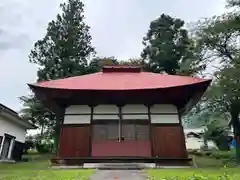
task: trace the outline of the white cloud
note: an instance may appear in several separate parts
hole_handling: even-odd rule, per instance
[[[209,17],[216,14],[220,14],[225,11],[224,6],[225,0],[204,0],[200,1],[186,0],[165,1],[155,0],[150,1],[142,0],[123,0],[119,1],[113,0],[84,0],[87,22],[90,26],[93,39],[93,43],[99,55],[106,56],[115,56],[122,59],[139,56],[142,48],[141,42],[144,35],[147,32],[150,22],[156,18],[162,13],[169,14],[183,19],[188,22],[195,21],[203,17]],[[0,85],[1,89],[0,98],[0,102],[16,110],[20,110],[20,105],[18,97],[29,93],[26,83],[35,81],[36,77],[36,66],[28,62],[28,55],[35,41],[43,37],[48,23],[50,20],[54,19],[59,9],[59,5],[63,0],[41,0],[36,1],[30,0],[0,0]]]

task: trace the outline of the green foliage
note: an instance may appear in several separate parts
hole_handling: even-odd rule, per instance
[[[206,58],[209,62],[213,62],[217,57],[219,66],[213,75],[214,75],[214,80],[212,86],[207,93],[207,106],[211,112],[230,116],[230,124],[233,125],[235,136],[240,136],[240,126],[239,115],[240,111],[239,107],[240,103],[240,85],[239,81],[240,71],[240,47],[239,43],[240,35],[240,16],[238,12],[230,12],[232,13],[227,13],[221,16],[216,16],[198,24],[197,32],[195,32],[199,45],[204,53]],[[240,153],[237,153],[238,161],[240,164]],[[236,1],[229,1],[232,5],[236,5]]]
[[[197,128],[203,127],[207,124],[211,124],[211,122],[217,121],[217,124],[223,127],[227,127],[229,119],[230,119],[229,114],[224,111],[219,112],[218,110],[213,110],[209,101],[207,101],[206,97],[203,97],[201,101],[187,114],[183,117],[185,127],[190,128],[194,128],[199,127]]]
[[[86,25],[84,21],[84,4],[79,0],[69,0],[60,5],[62,12],[58,14],[56,20],[51,21],[48,25],[47,32],[44,38],[37,41],[34,45],[34,47],[29,56],[30,62],[36,64],[39,68],[37,73],[38,77],[38,81],[51,80],[85,74],[89,73],[88,64],[88,59],[95,53],[94,49],[91,45],[91,37],[89,33],[89,26]],[[56,137],[56,143],[58,143],[59,127],[55,115],[45,108],[40,101],[39,101],[33,96],[28,97],[23,97],[20,99],[24,102],[24,107],[21,113],[23,117],[40,126],[42,130],[41,135],[46,128],[49,131]]]
[[[215,16],[202,22],[200,21],[197,25],[197,27],[194,33],[198,42],[198,46],[200,46],[202,51],[205,55],[205,58],[211,62],[212,61],[216,58],[220,60],[220,63],[222,63],[222,65],[228,64],[235,60],[239,58],[239,42],[238,44],[239,38],[239,22],[236,21],[236,14],[234,13],[230,13],[220,16]]]
[[[195,74],[205,68],[205,65],[201,64],[199,60],[199,54],[194,40],[189,38],[188,31],[182,27],[185,25],[183,20],[177,18],[173,18],[168,15],[162,14],[159,18],[151,22],[149,31],[143,39],[143,44],[145,47],[141,55],[147,65],[148,71],[159,73],[164,72],[170,74],[175,74],[190,75]]]
[[[227,5],[230,7],[237,7],[235,6],[240,7],[240,0],[227,0],[228,5],[227,3]]]
[[[107,65],[118,65],[119,63],[115,57],[96,57],[94,58],[90,61],[90,63],[88,69],[88,73],[95,73],[100,71],[102,67],[102,66]]]
[[[131,58],[133,59],[130,59],[126,61],[125,60],[119,61],[119,64],[122,65],[131,65],[142,66],[143,69],[146,65],[145,63],[144,65],[144,60],[139,58],[140,59],[136,58]]]
[[[210,140],[214,142],[220,150],[229,150],[229,144],[228,146],[229,136],[229,129],[228,129],[226,124],[221,124],[219,120],[215,119],[215,120],[210,121],[205,124],[204,130],[203,137],[205,144],[207,144],[206,142]]]
[[[215,75],[216,79],[208,93],[209,103],[209,105],[214,111],[223,112],[221,113],[228,112],[230,115],[236,106],[237,108],[240,104],[240,85],[239,83],[240,81],[238,77],[240,76],[240,64],[231,65],[233,64],[226,66],[220,70],[215,73]]]
[[[79,75],[85,74],[88,63],[87,62],[88,58],[94,53],[94,49],[91,45],[91,37],[89,33],[89,26],[86,25],[84,21],[84,16],[83,3],[79,0],[68,0],[68,2],[60,5],[62,13],[58,14],[56,20],[51,21],[48,25],[46,36],[40,40],[35,43],[34,48],[31,52],[29,57],[31,62],[39,65],[38,76],[38,80],[49,80],[69,77]]]
[[[23,107],[20,112],[20,115],[23,119],[28,121],[35,125],[41,129],[41,133],[40,136],[41,138],[43,134],[45,129],[48,128],[52,128],[54,125],[55,121],[54,114],[43,105],[35,96],[31,96],[27,97],[25,96],[20,97],[20,99],[23,104]]]
[[[41,142],[37,142],[36,144],[36,148],[38,153],[51,153],[53,150],[54,144],[53,143]]]

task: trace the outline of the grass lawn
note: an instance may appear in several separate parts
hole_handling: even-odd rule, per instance
[[[225,168],[223,167],[227,165],[231,166],[231,164],[224,164],[224,160],[222,159],[211,158],[209,157],[203,156],[201,157],[195,157],[195,162],[199,168],[183,169],[154,169],[146,170],[146,172],[153,178],[150,180],[160,180],[164,179],[168,180],[168,178],[172,180],[240,180],[240,168]],[[222,179],[219,177],[222,176]],[[192,177],[192,179],[189,178]],[[198,178],[195,177],[197,176]],[[208,178],[203,178],[206,177]]]
[[[13,164],[0,164],[0,180],[87,180],[90,174],[94,173],[94,170],[54,170],[48,169],[49,165],[49,161],[44,159],[33,160],[29,162],[24,162]]]
[[[50,156],[37,155],[32,156],[28,156],[29,162],[21,162],[14,164],[0,164],[0,180],[87,180],[89,176],[95,171],[93,170],[53,170],[48,168],[50,164],[48,160]],[[191,180],[240,180],[240,168],[223,168],[225,165],[223,159],[218,159],[205,156],[195,157],[195,162],[199,168],[185,169],[153,169],[145,170],[145,172],[149,174],[151,180],[161,180],[169,178],[172,180],[190,180],[191,176],[192,178]],[[219,178],[219,176],[224,176],[222,175],[227,174],[230,178]],[[194,178],[192,176],[203,176],[208,177],[207,179],[202,177]]]
[[[168,180],[168,178],[172,180],[176,180],[172,177],[178,178],[179,180],[240,180],[240,169],[238,168],[226,168],[214,169],[208,168],[210,169],[204,168],[200,168],[198,169],[153,169],[147,170],[147,172],[152,178],[152,180],[160,180],[164,179]],[[227,179],[226,177],[221,179],[220,176],[224,177],[224,173],[225,174],[229,175]],[[199,178],[193,178],[194,176]],[[191,179],[189,178],[192,177]]]

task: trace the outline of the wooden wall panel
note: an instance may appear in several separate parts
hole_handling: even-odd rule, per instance
[[[181,125],[177,126],[162,126],[152,125],[151,136],[152,134],[152,150],[153,156],[156,156],[170,158],[186,158],[187,156],[186,146],[185,143],[185,139],[182,126]]]
[[[91,132],[90,125],[85,125],[81,127],[73,127],[63,126],[61,130],[60,144],[59,155],[61,158],[66,157],[87,157],[91,155],[90,146],[90,138]]]

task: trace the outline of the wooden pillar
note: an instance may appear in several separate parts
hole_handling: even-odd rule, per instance
[[[151,149],[151,156],[153,156],[153,142],[152,131],[151,116],[151,111],[150,110],[151,106],[149,105],[147,105],[148,111],[148,118],[150,123],[149,126],[149,130],[150,130],[149,134]]]
[[[92,129],[93,124],[93,120],[94,106],[90,106],[91,108],[90,122],[90,126],[89,124],[90,128],[89,143],[89,156],[92,156],[92,145],[93,131],[93,127]]]
[[[55,132],[56,130],[55,134],[56,132],[55,136],[55,140],[56,152],[57,156],[59,156],[60,150],[60,140],[62,136],[62,129],[64,122],[65,108],[61,107],[63,108],[60,108],[58,112],[56,114],[56,119]]]
[[[118,130],[119,134],[118,141],[121,142],[122,140],[122,106],[119,106],[119,123]]]
[[[181,111],[178,109],[177,108],[178,115],[179,123],[181,127],[182,137],[183,135],[182,141],[184,142],[182,142],[185,153],[186,156],[188,156],[188,154],[186,144],[185,136],[184,129],[182,123]]]
[[[55,145],[57,156],[59,156],[60,146],[61,131],[61,126],[62,124],[60,120],[60,115],[58,114],[56,114],[56,118],[55,131]]]

